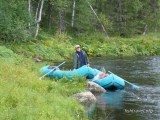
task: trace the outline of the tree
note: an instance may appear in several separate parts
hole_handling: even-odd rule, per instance
[[[112,24],[112,29],[109,29],[107,30],[111,32],[109,33],[116,33],[121,36],[130,36],[134,34],[144,34],[148,31],[157,31],[157,30],[159,27],[159,20],[160,16],[159,5],[159,0],[142,0],[144,1],[138,0],[133,0],[135,1],[129,0],[99,0],[101,1],[96,0],[96,4],[95,7],[96,7],[99,14],[101,13],[105,15],[109,20]]]
[[[37,37],[39,29],[39,25],[41,21],[42,15],[42,11],[44,3],[44,0],[39,0],[37,7],[35,18],[35,37]]]
[[[28,23],[31,23],[27,9],[27,1],[25,0],[7,0],[3,1],[1,0],[0,3],[0,12],[1,10],[0,19],[0,30],[1,36],[0,34],[0,39],[3,40],[10,42],[11,42],[15,41],[13,42],[27,41],[30,36],[31,38],[31,36],[28,31]]]

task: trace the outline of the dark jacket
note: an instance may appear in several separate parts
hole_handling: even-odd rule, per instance
[[[86,53],[84,52],[86,51],[81,50],[80,53],[76,52],[75,51],[74,58],[74,69],[76,69],[84,65],[90,64],[89,63],[88,58]]]

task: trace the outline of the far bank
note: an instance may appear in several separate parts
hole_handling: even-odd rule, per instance
[[[101,33],[85,34],[77,36],[70,36],[66,33],[64,33],[60,36],[56,35],[52,36],[48,34],[44,33],[41,33],[37,39],[34,39],[28,42],[22,43],[10,43],[6,45],[7,47],[11,49],[16,53],[29,57],[42,59],[43,60],[60,61],[69,59],[70,61],[73,57],[74,49],[75,44],[80,44],[83,50],[85,50],[89,57],[102,56],[134,56],[136,55],[141,56],[160,55],[160,35],[157,33],[152,33],[145,35],[133,36],[132,38],[112,37],[108,39],[107,39],[105,35]]]

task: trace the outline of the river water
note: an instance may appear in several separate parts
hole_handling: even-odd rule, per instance
[[[108,91],[105,93],[98,96],[97,97],[97,101],[90,109],[90,119],[93,120],[160,120],[160,56],[141,57],[137,56],[139,57],[106,57],[94,58],[90,60],[91,67],[95,68],[100,69],[103,67],[107,70],[105,71],[110,71],[116,74],[126,80],[139,86],[141,88],[137,90],[132,88],[132,86],[126,83],[125,90]]]

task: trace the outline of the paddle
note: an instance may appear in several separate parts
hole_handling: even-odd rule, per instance
[[[136,89],[140,88],[140,87],[129,82],[123,79],[125,82],[131,85],[132,85],[132,87]],[[109,71],[108,72],[113,74],[115,74]]]
[[[44,77],[53,71],[58,68],[66,62],[64,60],[64,62],[60,64],[57,66],[56,66],[47,73],[38,79],[42,80],[43,76]]]

